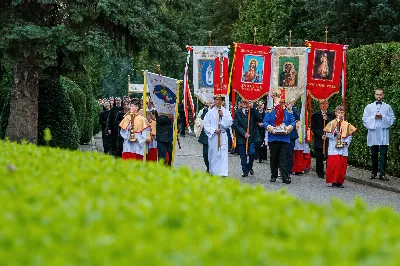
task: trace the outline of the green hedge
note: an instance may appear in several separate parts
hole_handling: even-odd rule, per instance
[[[81,72],[69,77],[79,86],[86,96],[86,108],[85,117],[83,123],[83,127],[80,133],[80,143],[83,144],[89,143],[91,141],[93,134],[93,123],[94,125],[93,118],[94,117],[93,110],[94,112],[93,101],[89,99],[93,99],[93,90],[90,84],[90,79],[89,75],[84,72]]]
[[[400,246],[400,216],[389,208],[370,210],[358,199],[352,207],[336,200],[327,206],[301,201],[282,192],[266,192],[262,186],[254,187],[241,184],[236,180],[213,177],[200,172],[192,172],[187,168],[172,170],[158,164],[117,160],[99,153],[87,153],[1,142],[0,147],[3,153],[0,159],[0,214],[0,258],[9,265],[247,265],[398,265],[398,250]],[[126,173],[114,177],[109,173]]]
[[[349,160],[351,164],[369,169],[372,167],[370,157],[370,152],[367,146],[367,131],[362,122],[362,117],[365,106],[375,100],[374,97],[374,90],[378,88],[383,88],[385,96],[384,101],[392,106],[397,119],[400,119],[399,113],[400,107],[400,43],[387,43],[385,44],[375,44],[349,50],[347,57],[348,61],[347,79],[348,83],[347,88],[347,120],[356,126],[358,130],[354,135],[349,154]],[[397,149],[400,145],[400,123],[396,122],[390,130],[390,140],[387,170],[388,174],[399,176],[400,170],[400,154]]]
[[[93,118],[93,135],[95,135],[101,131],[101,126],[99,122],[99,115],[103,108],[101,105],[99,105],[95,98],[92,99],[93,103],[93,114],[92,112]]]
[[[76,117],[79,131],[79,133],[83,130],[85,117],[86,113],[86,97],[82,90],[81,90],[77,84],[70,79],[66,77],[61,77],[60,82],[61,82],[61,86],[66,90],[71,101],[72,102]]]
[[[39,82],[39,101],[38,116],[39,114],[38,123],[38,145],[46,145],[44,138],[44,129],[49,128],[52,135],[52,139],[49,143],[50,146],[71,149],[77,149],[79,146],[79,133],[77,121],[72,103],[69,98],[67,91],[61,85],[59,80],[53,80],[41,79]]]

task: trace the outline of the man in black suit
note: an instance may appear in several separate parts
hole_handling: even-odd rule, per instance
[[[156,136],[158,152],[158,159],[160,160],[164,160],[165,164],[171,166],[172,157],[173,141],[173,116],[171,115],[166,116],[168,115],[161,114],[156,116],[156,132],[157,132]],[[166,160],[166,155],[168,152],[169,158],[168,163]]]
[[[314,136],[314,146],[316,161],[316,172],[319,178],[323,179],[325,174],[324,171],[324,164],[323,143],[325,139],[325,155],[327,155],[328,141],[325,135],[323,130],[326,125],[335,118],[335,114],[328,110],[329,105],[326,100],[320,100],[320,110],[312,114],[311,129]],[[323,111],[326,110],[326,113]]]
[[[242,177],[247,177],[249,173],[254,176],[253,163],[256,155],[255,144],[256,143],[261,141],[261,139],[258,128],[262,121],[256,108],[250,103],[246,99],[242,99],[241,104],[241,108],[235,111],[235,115],[234,119],[233,124],[236,134],[236,147],[240,156],[241,160],[242,170],[243,172]],[[246,143],[248,140],[248,149],[246,152]],[[247,129],[249,124],[249,130]],[[250,118],[250,121],[247,119]]]
[[[209,169],[208,150],[208,138],[204,130],[204,126],[199,137],[198,142],[202,144],[203,146],[203,158],[206,166],[207,172],[208,173],[209,173]],[[201,116],[201,120],[204,120],[204,118],[208,111],[208,105],[205,105]],[[212,109],[212,106],[211,107]]]

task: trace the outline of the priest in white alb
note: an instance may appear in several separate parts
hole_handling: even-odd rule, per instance
[[[207,112],[203,123],[205,132],[208,138],[208,149],[209,169],[211,175],[221,176],[228,177],[228,137],[226,132],[232,125],[232,118],[230,112],[221,105],[224,100],[219,94],[214,97],[214,102],[215,106]]]
[[[387,154],[389,142],[389,128],[393,125],[395,118],[393,111],[390,105],[383,102],[382,101],[384,95],[382,89],[375,90],[375,97],[376,101],[366,106],[364,112],[362,120],[364,125],[368,129],[367,146],[370,147],[372,156],[372,168],[371,179],[375,179],[377,177],[378,169],[378,156],[380,153],[379,168],[379,179],[385,181],[390,180],[385,175],[385,171],[387,160]]]

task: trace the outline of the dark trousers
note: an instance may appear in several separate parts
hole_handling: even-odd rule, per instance
[[[293,159],[295,144],[296,139],[291,139],[291,143],[290,141],[288,152],[289,162],[288,172],[291,173],[293,165]]]
[[[387,163],[387,155],[388,145],[374,145],[370,147],[372,155],[372,174],[377,175],[378,171],[378,160],[379,154],[380,152],[379,168],[380,176],[385,176],[385,171]]]
[[[253,143],[249,143],[248,148],[248,154],[246,154],[246,144],[237,144],[236,148],[240,156],[241,162],[242,170],[244,174],[248,174],[251,169],[252,171],[255,154],[255,144]]]
[[[172,157],[172,146],[173,148],[172,142],[157,142],[158,154],[158,159],[160,160],[164,160],[165,164],[167,165],[171,165]],[[166,159],[166,155],[167,151],[169,155],[169,160],[167,163]]]
[[[180,134],[181,136],[185,136],[186,124],[186,119],[184,118],[180,120],[181,125],[181,129]]]
[[[229,130],[225,131],[227,132],[228,142],[228,150],[229,152],[232,148],[232,138],[231,131]]]
[[[324,176],[324,161],[323,148],[315,148],[314,151],[315,149],[316,167],[316,172],[318,176],[319,177],[323,178]]]
[[[288,165],[289,163],[288,153],[289,147],[289,143],[280,141],[275,141],[273,142],[269,142],[270,154],[271,179],[277,179],[278,177],[278,169],[280,169],[283,182],[289,179]]]
[[[262,162],[263,159],[266,159],[267,148],[266,147],[268,146],[265,146],[264,142],[260,142],[256,144],[256,151],[255,160],[259,159],[259,162]]]
[[[208,173],[209,171],[209,167],[208,152],[208,144],[203,144],[203,156],[204,162],[206,166],[207,170]]]
[[[111,147],[110,140],[110,136],[105,128],[103,129],[102,130],[102,136],[104,152],[106,154],[110,153],[109,152]]]
[[[115,155],[117,152],[118,133],[118,131],[114,129],[112,129],[111,132],[110,140],[111,142],[111,151],[112,155]]]

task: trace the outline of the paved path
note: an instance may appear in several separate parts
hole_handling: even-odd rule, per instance
[[[244,183],[263,186],[266,190],[275,191],[284,188],[290,193],[301,199],[318,203],[327,203],[335,198],[340,199],[348,203],[352,203],[357,196],[362,199],[370,206],[389,206],[400,212],[400,194],[352,182],[346,181],[344,185],[345,189],[334,188],[325,184],[324,180],[318,178],[315,172],[299,176],[292,176],[292,183],[288,185],[282,183],[281,179],[278,179],[276,183],[270,183],[270,173],[269,162],[265,162],[261,163],[255,162],[253,168],[256,175],[243,178],[240,176],[242,175],[239,156],[229,154],[229,175],[233,178],[237,179]],[[176,166],[187,166],[191,169],[204,171],[206,170],[202,156],[202,146],[197,142],[197,138],[188,135],[184,138],[180,138],[182,149],[177,151],[176,156]]]

